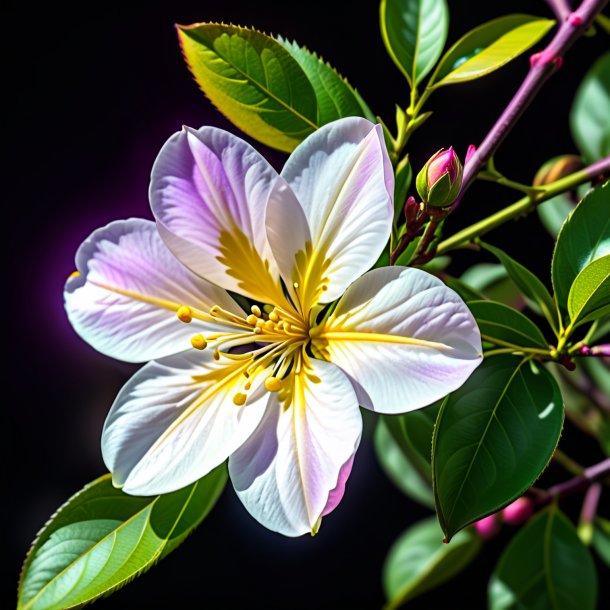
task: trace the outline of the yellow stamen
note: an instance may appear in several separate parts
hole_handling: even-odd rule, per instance
[[[269,313],[269,319],[275,322],[277,322],[280,318],[280,317],[276,310],[274,310]]]
[[[275,377],[271,376],[265,380],[264,384],[266,389],[271,392],[278,392],[281,388],[281,380]]]
[[[207,342],[203,335],[199,334],[194,336],[191,339],[191,345],[195,348],[199,350],[204,350],[207,346]]]
[[[73,278],[78,277],[81,275],[79,271],[74,271],[68,276],[68,280],[72,279]]]
[[[395,344],[412,345],[431,348],[441,350],[454,350],[451,346],[438,342],[429,341],[411,337],[378,333],[356,332],[348,332],[338,331],[324,332],[319,335],[315,332],[310,331],[310,335],[312,339],[318,338],[329,340],[367,342],[375,342]]]
[[[188,306],[184,305],[177,310],[176,314],[179,320],[185,323],[191,323],[193,318],[191,309]]]
[[[246,403],[247,397],[248,396],[244,393],[239,392],[234,395],[233,399],[233,403],[238,406],[242,406]]]
[[[258,317],[261,317],[262,313],[260,307],[259,307],[256,305],[252,305],[251,308],[251,313]]]
[[[247,316],[246,321],[248,324],[253,326],[256,325],[257,322],[259,318],[255,315],[253,314],[251,314]]]

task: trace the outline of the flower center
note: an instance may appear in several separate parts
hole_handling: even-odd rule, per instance
[[[271,392],[281,391],[286,376],[302,362],[304,352],[310,340],[308,325],[296,311],[292,311],[276,306],[267,305],[262,308],[257,305],[252,305],[250,314],[242,316],[213,305],[208,314],[183,305],[176,312],[178,319],[184,323],[190,323],[194,318],[209,321],[214,321],[227,327],[227,332],[217,332],[204,335],[196,334],[191,339],[191,345],[197,350],[213,349],[213,356],[215,360],[225,359],[231,362],[238,377],[236,382],[240,389],[233,395],[233,402],[240,407],[246,403],[253,378],[264,371],[273,370],[264,381],[265,388]]]

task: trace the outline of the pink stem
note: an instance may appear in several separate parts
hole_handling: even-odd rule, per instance
[[[546,504],[557,498],[563,497],[574,494],[589,488],[594,483],[610,474],[610,457],[601,462],[584,470],[582,474],[567,481],[551,487],[536,499],[536,504]]]
[[[465,192],[511,130],[547,80],[561,65],[564,54],[590,26],[597,15],[607,4],[608,0],[584,0],[577,10],[567,15],[549,44],[544,50],[531,56],[529,71],[519,89],[467,164],[464,169],[462,188],[455,207]]]

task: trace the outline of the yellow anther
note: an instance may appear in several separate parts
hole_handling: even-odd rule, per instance
[[[218,350],[216,350],[213,352],[213,356],[214,360],[218,361],[220,358],[220,354]]]
[[[260,317],[262,314],[260,307],[259,307],[256,305],[252,305],[251,307],[251,311],[255,316]]]
[[[192,320],[192,313],[191,309],[187,306],[183,305],[177,310],[176,315],[182,322],[186,323],[190,323]]]
[[[296,289],[300,288],[299,287],[299,283],[297,282],[293,282],[293,287]]]
[[[244,388],[246,390],[250,390],[251,388],[251,381],[249,381],[245,383]]]
[[[264,329],[268,331],[271,331],[275,330],[275,323],[273,322],[274,321],[268,320],[264,322]]]
[[[280,318],[277,312],[274,310],[269,313],[269,319],[275,322],[277,322]]]
[[[244,405],[247,399],[247,395],[244,393],[239,392],[234,395],[233,400],[234,404],[238,406],[240,406]]]
[[[199,350],[204,350],[207,346],[207,342],[205,338],[201,334],[197,334],[191,338],[191,345],[195,348]]]
[[[264,384],[266,389],[271,392],[276,392],[280,390],[282,385],[281,380],[275,377],[271,376],[265,380]]]
[[[248,324],[253,326],[256,325],[257,322],[259,318],[255,315],[253,314],[251,314],[247,316],[246,321]]]
[[[265,325],[265,320],[261,319],[263,318],[258,318],[256,323],[256,327],[261,328]]]
[[[81,275],[79,271],[74,271],[68,276],[68,280],[73,278],[78,277]]]
[[[262,332],[262,328],[257,326],[258,327],[254,328],[254,333],[257,334],[261,334]]]

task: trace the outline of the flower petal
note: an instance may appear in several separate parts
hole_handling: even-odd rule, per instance
[[[185,486],[197,480],[221,463],[247,439],[259,423],[268,400],[263,385],[264,375],[257,375],[253,378],[248,400],[244,406],[238,406],[232,401],[235,394],[244,389],[243,361],[215,361],[207,351],[199,352],[191,351],[147,364],[126,384],[117,397],[106,420],[102,436],[102,450],[104,462],[113,475],[113,482],[122,487],[125,492],[138,495],[151,495],[167,493]]]
[[[315,343],[328,359],[343,369],[351,378],[362,406],[384,413],[401,413],[426,406],[461,386],[483,359],[480,334],[474,318],[460,297],[432,275],[418,269],[395,267],[386,267],[370,271],[352,285],[340,301]]]
[[[281,403],[277,393],[271,396],[265,415],[256,431],[229,459],[229,471],[235,490],[249,512],[261,523],[270,529],[288,536],[296,536],[317,531],[322,516],[334,508],[342,494],[351,463],[361,437],[362,421],[354,391],[345,375],[335,365],[312,359],[309,372],[294,375],[292,388],[287,402]]]
[[[277,177],[277,173],[259,153],[243,140],[225,131],[212,127],[203,127],[197,131],[187,127],[173,135],[162,148],[153,167],[150,190],[151,207],[158,223],[161,235],[169,247],[182,262],[197,274],[220,286],[260,301],[284,302],[279,276],[263,227],[265,210],[269,193]]]
[[[227,329],[217,324],[194,320],[192,324],[184,324],[176,317],[176,311],[183,305],[207,311],[214,304],[240,315],[244,314],[226,291],[199,278],[180,263],[167,248],[159,236],[154,223],[142,218],[114,222],[93,232],[78,250],[76,257],[77,273],[72,275],[66,283],[64,295],[68,316],[77,333],[97,350],[112,357],[131,362],[140,362],[184,351],[190,347],[190,337],[199,332]]]
[[[330,123],[313,133],[294,150],[281,173],[283,180],[276,183],[268,204],[266,222],[269,241],[286,285],[299,284],[300,298],[306,310],[316,302],[327,303],[339,298],[350,284],[376,262],[390,236],[393,208],[394,177],[383,139],[381,127],[361,118],[351,117]]]

